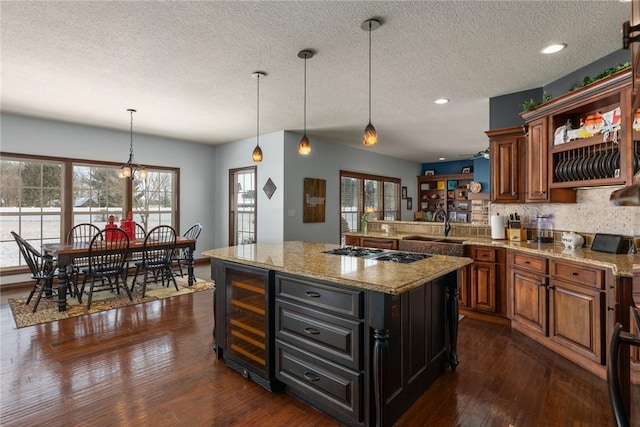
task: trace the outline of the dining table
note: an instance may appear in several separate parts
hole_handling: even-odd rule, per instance
[[[66,311],[66,302],[67,290],[69,283],[67,268],[73,265],[74,259],[88,257],[90,242],[61,243],[46,243],[41,246],[44,253],[55,258],[57,262],[58,272],[58,312]],[[192,286],[195,280],[193,265],[193,253],[195,250],[196,240],[179,236],[176,239],[175,249],[186,249],[187,259],[188,285]],[[161,249],[171,246],[164,242],[159,242],[147,241],[147,246],[145,247],[145,239],[142,238],[129,241],[128,257],[132,257],[134,254],[143,252],[146,248]],[[109,252],[109,247],[108,241],[105,241],[104,252]]]

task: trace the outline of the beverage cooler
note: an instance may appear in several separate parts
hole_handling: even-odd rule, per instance
[[[227,365],[269,390],[276,388],[276,383],[272,360],[274,352],[274,331],[268,320],[273,307],[272,297],[273,272],[220,261],[215,268],[216,285],[215,312],[216,331],[223,327],[224,333],[219,333],[214,337],[218,356],[223,358]]]

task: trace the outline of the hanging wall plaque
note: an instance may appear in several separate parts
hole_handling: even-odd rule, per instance
[[[325,222],[325,212],[326,190],[326,180],[310,178],[305,178],[304,181],[303,208],[303,223]]]

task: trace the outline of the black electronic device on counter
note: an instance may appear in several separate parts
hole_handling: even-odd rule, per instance
[[[596,233],[591,248],[592,251],[596,251],[616,254],[621,253],[622,249],[623,239],[623,235],[616,235],[610,234]]]

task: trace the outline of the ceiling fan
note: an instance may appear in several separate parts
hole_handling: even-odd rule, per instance
[[[461,157],[468,158],[472,160],[479,159],[479,158],[490,159],[490,149],[488,146],[486,149],[478,152],[474,154],[464,154],[458,155]]]

